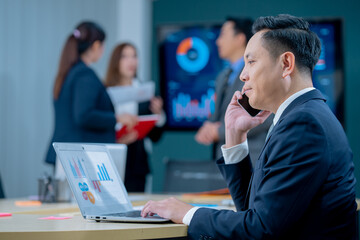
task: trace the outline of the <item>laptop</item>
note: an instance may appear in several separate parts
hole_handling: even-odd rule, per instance
[[[126,163],[127,151],[127,145],[125,144],[104,144],[110,154],[111,157],[114,163],[122,181],[123,182],[124,182],[125,176]]]
[[[53,143],[53,146],[60,161],[64,169],[68,182],[77,202],[82,215],[86,219],[101,221],[138,222],[167,222],[170,220],[162,218],[157,215],[151,216],[144,218],[140,215],[141,211],[135,210],[129,200],[127,192],[106,145],[102,144],[68,143]]]
[[[123,144],[104,144],[111,156],[122,181],[124,182],[125,176],[126,161],[127,151],[127,145]],[[56,161],[55,174],[55,178],[59,180],[66,180],[66,175],[62,166],[59,159],[57,157]],[[88,143],[86,144],[90,144],[92,143]]]

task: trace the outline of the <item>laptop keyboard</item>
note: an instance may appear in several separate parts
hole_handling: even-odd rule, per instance
[[[139,210],[134,210],[132,211],[124,212],[120,213],[106,214],[108,216],[123,217],[138,218],[142,218],[141,215],[141,211]],[[156,219],[164,219],[156,214],[152,216],[148,216],[145,218]]]
[[[141,211],[139,210],[133,210],[135,211],[131,211],[119,213],[107,214],[109,216],[127,217],[141,217]]]

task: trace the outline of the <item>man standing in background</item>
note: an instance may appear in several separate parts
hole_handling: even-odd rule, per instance
[[[224,69],[218,76],[216,80],[215,87],[216,95],[215,110],[214,114],[210,116],[209,120],[205,122],[196,134],[195,138],[198,143],[208,145],[213,143],[213,160],[217,159],[222,156],[221,147],[225,142],[225,129],[224,118],[227,107],[235,91],[242,89],[244,83],[239,80],[239,76],[244,66],[244,54],[247,43],[252,35],[251,31],[252,21],[253,20],[228,17],[222,26],[220,34],[216,42],[218,48],[219,56],[224,59],[230,62],[230,66]],[[248,137],[251,159],[255,162],[259,155],[265,140],[266,135],[272,120],[272,115],[265,123],[253,129],[249,132]]]

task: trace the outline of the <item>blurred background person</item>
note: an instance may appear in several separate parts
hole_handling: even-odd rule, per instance
[[[208,145],[213,143],[213,159],[215,160],[222,157],[221,147],[225,142],[225,129],[224,118],[227,107],[235,91],[239,90],[241,91],[244,84],[243,82],[239,80],[239,76],[244,66],[244,54],[247,43],[252,35],[251,31],[252,19],[228,17],[222,26],[220,34],[216,42],[218,49],[219,57],[230,62],[230,66],[225,68],[216,78],[215,89],[216,94],[215,111],[210,117],[202,126],[194,137],[198,143]],[[253,163],[256,161],[264,144],[266,135],[272,121],[272,115],[265,123],[251,130],[248,135],[248,140],[251,159],[254,159]]]
[[[131,128],[137,123],[137,118],[128,114],[116,116],[114,110],[111,100],[107,93],[106,89],[96,74],[89,66],[99,60],[103,53],[105,36],[105,32],[100,26],[93,22],[81,22],[75,29],[67,39],[62,52],[53,90],[53,100],[55,112],[55,128],[47,154],[45,162],[55,165],[56,155],[51,143],[54,142],[86,142],[109,143],[115,143],[115,124],[119,122]]]
[[[118,143],[128,144],[128,149],[125,176],[125,186],[128,192],[145,192],[146,177],[150,170],[148,159],[148,153],[151,152],[151,141],[155,142],[159,140],[163,132],[162,127],[165,123],[165,115],[163,111],[163,100],[159,97],[153,97],[150,101],[139,103],[135,101],[129,101],[114,105],[116,114],[131,114],[132,116],[136,116],[152,114],[158,114],[160,118],[153,129],[149,133],[146,139],[137,140],[137,133],[134,131],[130,131],[117,140]],[[140,87],[141,83],[136,77],[138,62],[137,52],[135,46],[129,43],[122,43],[115,47],[111,56],[105,80],[105,87],[122,86],[127,86]]]

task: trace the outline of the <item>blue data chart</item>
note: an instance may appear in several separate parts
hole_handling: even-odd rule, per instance
[[[215,110],[215,79],[227,63],[219,58],[216,42],[220,32],[220,25],[211,25],[207,26],[179,27],[164,29],[160,52],[162,77],[161,79],[162,95],[164,99],[164,105],[167,118],[167,128],[172,129],[186,129],[191,130],[196,129],[204,123]]]
[[[190,94],[179,92],[177,96],[173,100],[172,107],[173,105],[173,119],[176,121],[181,121],[184,119],[187,121],[193,121],[195,118],[199,121],[203,121],[209,118],[210,114],[213,114],[215,110],[215,90],[211,88],[207,90],[207,94],[202,94],[200,101],[196,99],[192,99]]]
[[[97,173],[98,176],[100,181],[113,181],[110,177],[104,163],[100,164],[102,165],[97,165],[97,167],[99,171]]]
[[[78,158],[77,163],[73,158],[72,161],[68,160],[69,165],[74,177],[77,178],[84,178],[86,177],[85,172],[81,163],[79,159]]]
[[[208,48],[204,41],[199,38],[195,37],[190,37],[181,41],[177,48],[176,54],[177,54],[176,58],[178,63],[185,71],[193,73],[201,70],[205,67],[209,60],[210,53]]]
[[[175,24],[158,26],[157,41],[159,45],[159,57],[161,92],[164,102],[164,109],[167,117],[166,128],[170,130],[197,130],[209,116],[213,113],[214,97],[208,92],[214,90],[217,76],[229,63],[223,60],[219,56],[216,41],[220,33],[221,25],[211,24],[199,24],[195,25]],[[322,48],[319,60],[316,65],[313,72],[313,79],[314,87],[321,91],[327,101],[326,102],[341,123],[344,123],[344,100],[345,90],[342,42],[342,21],[339,19],[315,19],[309,21],[311,30],[315,32],[320,38]]]

